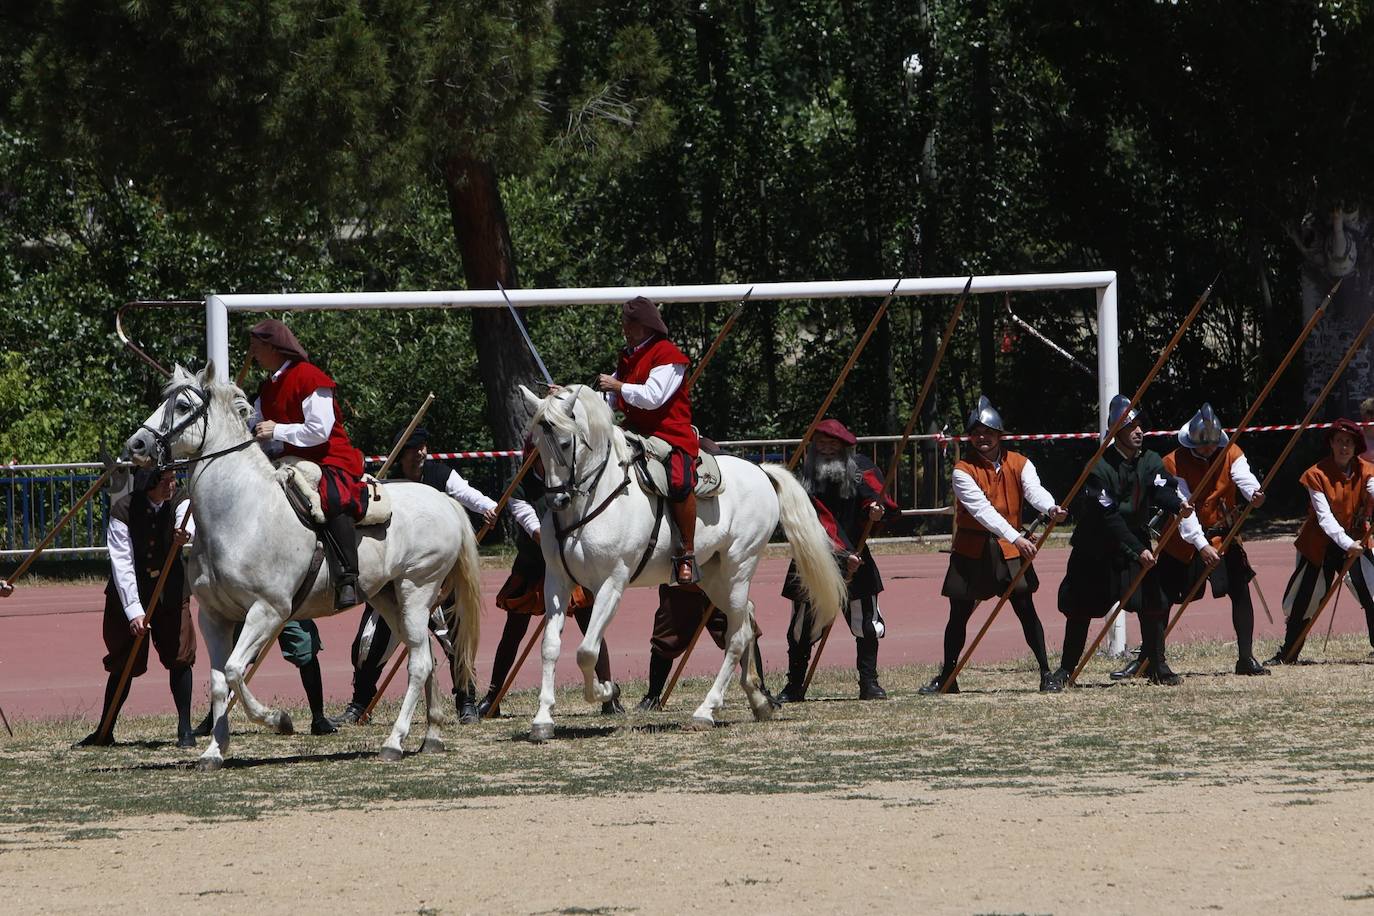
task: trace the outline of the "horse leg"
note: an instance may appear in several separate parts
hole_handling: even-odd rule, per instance
[[[725,692],[730,679],[753,639],[752,627],[745,627],[747,617],[749,576],[738,574],[743,571],[738,568],[726,571],[723,557],[719,564],[712,564],[710,575],[703,578],[704,589],[726,616],[725,654],[721,668],[702,703],[693,713],[691,727],[697,729],[709,729],[715,725],[714,715],[723,708]]]
[[[619,688],[612,682],[599,682],[596,677],[595,668],[599,655],[604,633],[615,613],[624,590],[624,585],[613,579],[604,583],[597,593],[585,633],[577,651],[577,660],[584,677],[584,697],[588,702],[599,704],[619,698]]]
[[[391,762],[400,760],[403,755],[403,743],[409,732],[414,711],[433,669],[428,622],[429,610],[437,596],[437,584],[424,587],[402,581],[395,587],[400,597],[399,606],[386,599],[377,607],[408,648],[407,670],[408,676],[407,687],[398,715],[391,732],[380,750],[380,760]],[[443,744],[431,720],[427,730],[424,750],[442,750]],[[431,708],[438,705],[431,699]]]
[[[223,766],[224,753],[228,751],[230,740],[230,733],[227,715],[228,687],[224,672],[225,663],[232,647],[233,623],[220,615],[203,601],[200,605],[199,618],[202,633],[209,653],[210,667],[212,732],[206,749],[197,761],[197,767],[206,770],[217,770]]]
[[[538,742],[551,739],[555,733],[552,712],[555,705],[555,667],[561,648],[561,636],[570,589],[562,576],[550,563],[546,568],[545,581],[545,595],[547,622],[541,644],[542,675],[537,711],[531,723],[530,740]]]
[[[268,642],[273,639],[289,617],[289,612],[283,614],[259,598],[248,610],[240,636],[224,666],[224,675],[229,686],[237,695],[247,717],[253,722],[287,735],[294,733],[294,726],[288,714],[284,711],[268,707],[259,702],[247,688],[246,675]]]
[[[761,680],[762,672],[752,672],[755,656],[753,648],[758,636],[755,626],[755,609],[752,600],[747,602],[744,628],[751,636],[749,643],[745,648],[740,669],[740,681],[741,687],[749,703],[756,721],[766,721],[773,717],[774,707],[756,679],[750,674],[757,674]]]

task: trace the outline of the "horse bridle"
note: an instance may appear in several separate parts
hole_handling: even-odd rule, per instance
[[[256,441],[251,436],[245,441],[209,454],[202,453],[191,459],[172,459],[172,442],[184,431],[197,422],[209,423],[207,417],[210,400],[207,390],[188,381],[170,391],[163,404],[162,417],[159,430],[144,423],[139,428],[152,434],[157,444],[158,453],[155,458],[156,468],[161,471],[186,465],[193,461],[207,461],[243,449]],[[194,392],[200,403],[180,422],[173,425],[172,420],[176,399],[185,391]],[[200,448],[204,447],[208,429],[203,429]]]

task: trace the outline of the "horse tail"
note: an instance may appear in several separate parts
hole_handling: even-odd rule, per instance
[[[802,590],[802,596],[816,611],[818,627],[828,627],[838,617],[848,601],[847,585],[836,564],[830,539],[820,521],[808,495],[791,471],[779,465],[761,463],[760,468],[769,478],[777,495],[783,529],[791,548]]]
[[[442,594],[454,594],[457,613],[457,626],[454,638],[453,676],[455,689],[465,689],[467,684],[475,682],[475,662],[479,638],[482,603],[480,575],[480,558],[474,533],[465,513],[455,501],[454,508],[459,513],[462,532],[457,559],[445,579]]]

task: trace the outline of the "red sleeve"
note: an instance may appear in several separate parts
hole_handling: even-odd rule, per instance
[[[825,506],[823,502],[813,496],[812,501],[820,521],[836,550],[848,553],[850,549],[840,531],[837,521],[829,509]]]
[[[884,509],[885,513],[896,513],[899,509],[896,503],[884,489],[882,476],[878,473],[876,467],[870,467],[864,471],[862,481],[865,491],[862,495],[864,505],[874,502],[880,502]]]

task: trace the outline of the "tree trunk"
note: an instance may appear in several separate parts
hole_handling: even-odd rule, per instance
[[[462,156],[451,156],[444,164],[444,177],[452,224],[469,289],[495,289],[498,283],[512,289],[518,282],[510,234],[495,171],[490,164]],[[472,335],[478,358],[478,371],[486,398],[488,424],[492,430],[495,448],[520,448],[529,409],[517,385],[544,381],[508,309],[472,309]]]

